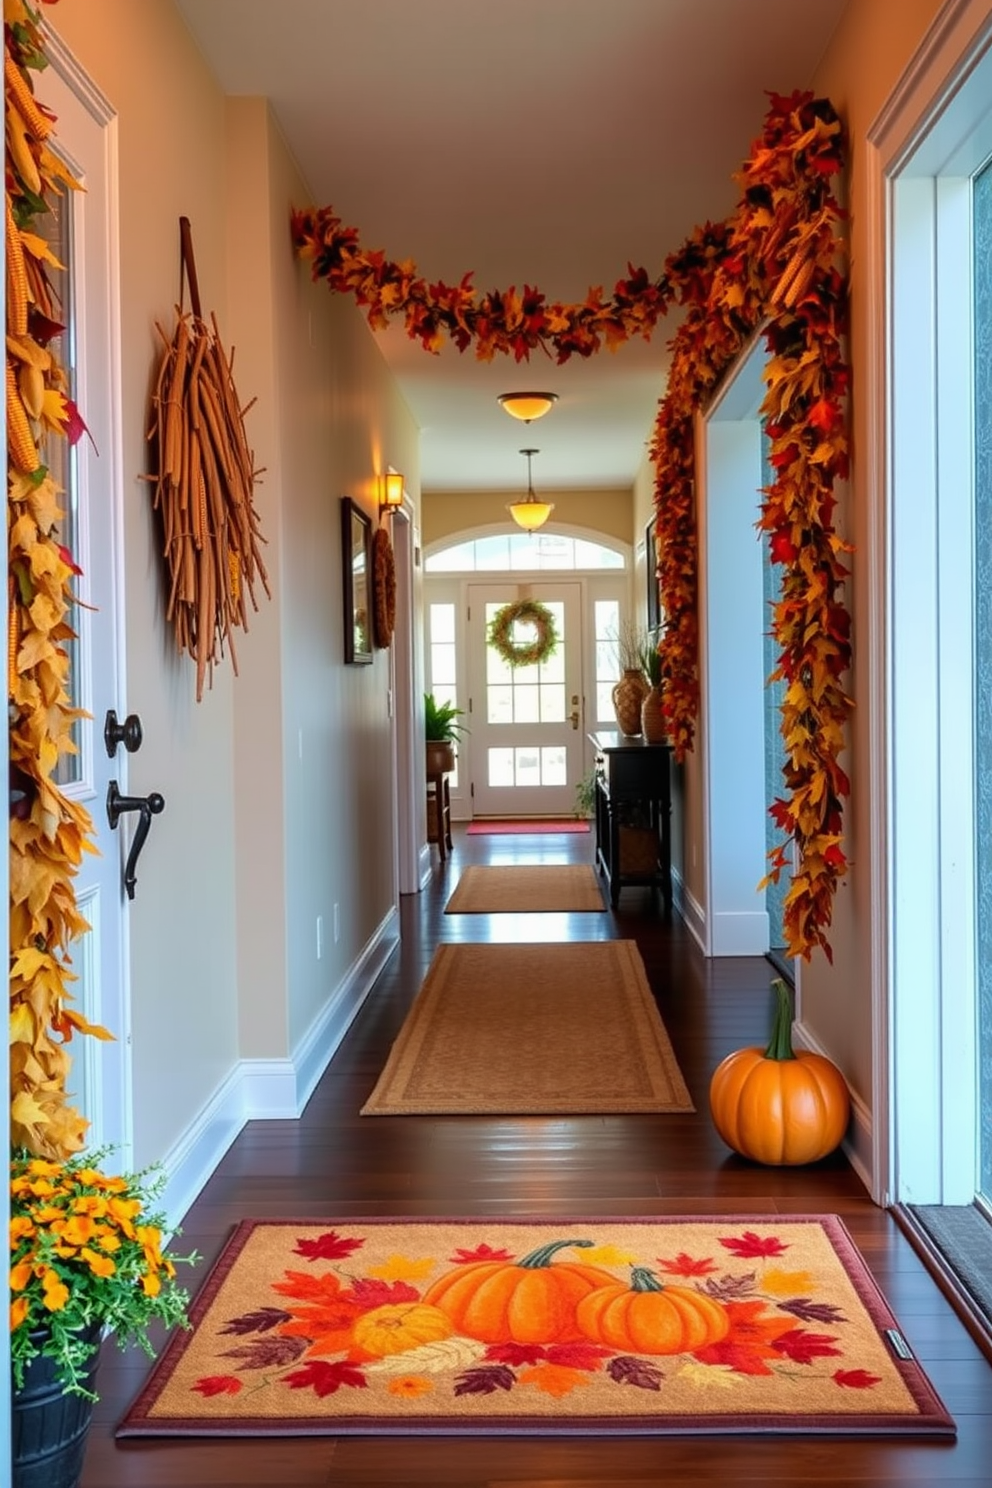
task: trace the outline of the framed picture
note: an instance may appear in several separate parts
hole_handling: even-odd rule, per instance
[[[373,644],[371,622],[371,541],[372,525],[369,516],[349,498],[341,498],[344,625],[344,661],[349,664],[367,664],[373,661]]]
[[[661,623],[661,611],[659,583],[657,573],[657,553],[655,533],[655,522],[653,518],[647,525],[645,531],[645,561],[647,596],[647,628],[651,631],[656,631]]]

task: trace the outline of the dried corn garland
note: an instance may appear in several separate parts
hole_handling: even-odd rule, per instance
[[[196,312],[184,314],[179,307],[172,340],[156,325],[165,347],[154,396],[152,425],[149,434],[157,449],[154,506],[160,513],[169,590],[166,616],[173,626],[178,648],[196,660],[196,700],[201,701],[204,683],[227,646],[237,675],[233,627],[247,628],[246,595],[254,611],[258,609],[255,587],[258,578],[270,597],[268,578],[260,556],[261,533],[251,494],[257,475],[244,430],[246,408],[241,408],[232,376],[233,357],[225,356],[215,316],[209,328]]]

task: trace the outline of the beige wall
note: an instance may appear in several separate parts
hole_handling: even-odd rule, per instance
[[[848,601],[852,610],[855,662],[851,679],[855,707],[850,730],[851,748],[846,764],[853,784],[846,822],[847,848],[853,867],[836,900],[831,940],[835,958],[832,968],[820,954],[802,971],[801,1018],[844,1071],[855,1092],[871,1107],[872,1085],[871,956],[873,939],[883,928],[873,923],[869,894],[874,863],[887,845],[872,839],[870,827],[869,704],[867,669],[858,665],[858,637],[867,627],[867,559],[869,520],[865,452],[871,391],[867,385],[866,250],[868,207],[864,141],[868,131],[941,6],[937,0],[851,0],[814,80],[816,91],[831,99],[844,121],[849,137],[848,201],[851,217],[852,478],[839,512],[839,524],[855,545]]]
[[[424,492],[422,506],[422,539],[426,551],[445,538],[451,538],[471,528],[497,524],[505,528],[508,503],[518,500],[525,492],[518,490],[506,492]],[[589,530],[626,543],[634,542],[633,493],[630,488],[580,491],[537,491],[538,497],[554,502],[554,523],[568,531]]]
[[[141,863],[140,893],[129,907],[135,1162],[161,1157],[224,1078],[237,1055],[238,1025],[235,944],[234,792],[231,765],[233,717],[232,675],[226,664],[215,672],[213,689],[196,705],[191,664],[178,656],[165,624],[158,534],[152,522],[146,438],[150,382],[160,351],[155,320],[170,333],[179,292],[179,216],[191,218],[201,292],[224,328],[228,321],[224,195],[225,157],[224,102],[169,0],[63,0],[48,19],[117,111],[119,136],[122,392],[126,653],[126,694],[117,707],[141,715],[145,740],[130,764],[129,783],[133,793],[162,792],[167,808],[155,821]]]
[[[141,863],[141,892],[129,911],[136,1163],[157,1160],[174,1150],[247,1058],[286,1069],[395,903],[391,727],[387,712],[388,654],[378,653],[372,666],[344,667],[339,497],[351,495],[377,519],[375,476],[389,464],[403,470],[411,499],[419,498],[417,430],[358,311],[312,283],[290,248],[289,209],[309,197],[262,100],[226,100],[204,66],[171,0],[63,0],[50,18],[70,50],[117,110],[119,131],[127,695],[120,703],[142,715],[146,741],[130,767],[133,791],[161,790],[167,800]],[[203,308],[216,312],[225,344],[235,346],[239,394],[258,400],[245,422],[262,476],[256,493],[273,596],[237,638],[240,677],[224,661],[201,705],[193,702],[193,673],[166,630],[156,533],[146,483],[148,399],[157,350],[155,319],[170,329],[179,287],[179,215],[191,218]],[[323,916],[323,957],[316,955],[316,916]]]

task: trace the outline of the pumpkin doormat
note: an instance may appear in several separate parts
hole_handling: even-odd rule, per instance
[[[954,1435],[954,1423],[916,1361],[842,1222],[834,1216],[764,1216],[636,1220],[548,1219],[242,1221],[191,1305],[192,1332],[175,1335],[116,1435],[338,1435],[346,1433],[808,1433]]]

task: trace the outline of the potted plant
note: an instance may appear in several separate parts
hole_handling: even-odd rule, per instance
[[[196,1254],[181,1258],[161,1248],[165,1217],[154,1208],[165,1178],[142,1173],[108,1177],[99,1166],[107,1150],[50,1160],[15,1148],[10,1164],[10,1343],[13,1387],[12,1436],[15,1488],[74,1488],[82,1469],[85,1440],[96,1395],[93,1385],[102,1335],[110,1332],[122,1349],[134,1343],[154,1358],[148,1325],[187,1326],[188,1293],[176,1283],[176,1262],[194,1263]]]
[[[459,721],[464,715],[464,710],[458,708],[449,702],[438,702],[432,693],[424,693],[425,738],[427,747],[427,773],[436,775],[454,769],[454,747],[460,737],[467,732],[466,726]]]

